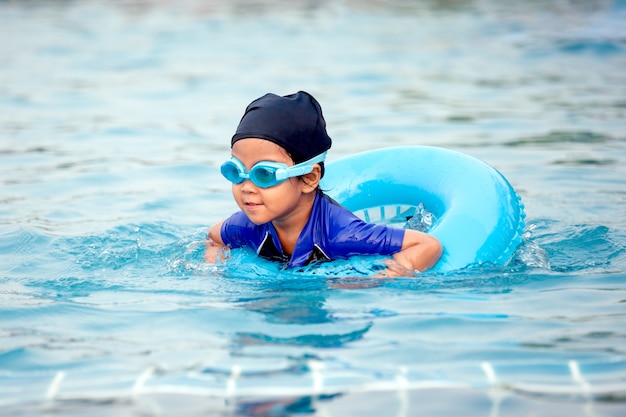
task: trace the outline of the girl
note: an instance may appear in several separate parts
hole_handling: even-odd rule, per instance
[[[212,226],[209,231],[206,260],[213,263],[219,259],[224,247],[249,247],[256,251],[259,256],[284,263],[288,267],[304,266],[314,262],[372,254],[393,256],[387,262],[386,276],[412,276],[416,271],[423,271],[433,266],[441,256],[442,248],[438,240],[430,235],[416,231],[366,223],[325,195],[319,188],[319,183],[324,174],[324,158],[332,142],[328,134],[320,105],[310,94],[301,91],[284,97],[268,94],[252,102],[247,108],[231,141],[232,157],[221,166],[222,175],[232,183],[232,192],[240,211]]]

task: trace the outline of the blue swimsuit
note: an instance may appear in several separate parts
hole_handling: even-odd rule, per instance
[[[348,258],[357,255],[393,255],[401,250],[405,230],[385,226],[366,223],[322,193],[316,195],[310,217],[299,237],[291,257],[284,253],[276,231],[271,222],[259,225],[252,223],[243,212],[237,212],[224,221],[221,230],[222,241],[231,248],[248,247],[256,251],[261,257],[286,263],[288,267],[304,266],[316,261]]]

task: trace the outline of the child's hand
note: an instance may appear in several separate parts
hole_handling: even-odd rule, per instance
[[[393,255],[393,259],[397,265],[390,268],[392,273],[396,272],[404,274],[401,276],[415,276],[414,271],[418,271],[422,272],[434,266],[442,255],[443,249],[439,241],[433,236],[420,232],[412,230],[406,230],[403,242],[402,250]],[[407,271],[401,272],[401,268],[412,271],[409,275],[405,275]]]
[[[362,278],[345,278],[331,282],[329,287],[335,289],[363,289],[377,287],[386,281],[393,281],[385,278],[406,277],[415,277],[416,271],[405,267],[395,260],[393,259],[386,259],[385,263],[388,268],[370,277]]]
[[[209,237],[205,243],[205,261],[211,264],[224,263],[229,256],[227,251],[227,247],[214,241]]]
[[[381,277],[415,277],[416,271],[411,268],[407,268],[394,259],[388,259],[384,261],[388,269],[382,272]]]
[[[205,241],[205,261],[210,264],[223,263],[228,259],[229,255],[228,247],[225,246],[221,239],[220,231],[224,219],[211,227],[208,232],[207,241]]]

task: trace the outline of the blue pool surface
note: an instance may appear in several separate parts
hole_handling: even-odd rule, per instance
[[[487,0],[461,2],[361,1],[282,2],[276,1],[53,1],[0,1],[0,336],[0,415],[127,416],[416,416],[622,416],[626,414],[626,70],[626,4],[623,0],[502,2]],[[321,101],[333,144],[328,160],[386,146],[433,145],[468,153],[499,169],[524,199],[527,216],[523,243],[507,266],[480,265],[457,271],[386,280],[367,278],[382,260],[359,258],[301,270],[287,270],[239,250],[226,265],[207,265],[202,258],[207,227],[237,210],[228,184],[219,174],[219,164],[229,156],[229,140],[247,103],[267,92],[287,94],[306,89]]]

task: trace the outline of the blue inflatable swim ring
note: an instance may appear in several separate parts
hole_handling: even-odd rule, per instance
[[[494,168],[482,161],[469,155],[447,149],[427,146],[411,146],[386,148],[360,153],[327,163],[326,173],[321,184],[322,189],[346,208],[368,221],[405,224],[407,218],[421,202],[426,210],[434,215],[435,221],[427,232],[438,238],[443,245],[444,253],[433,270],[444,272],[482,264],[504,265],[509,261],[522,239],[525,214],[521,199],[504,176]]]

